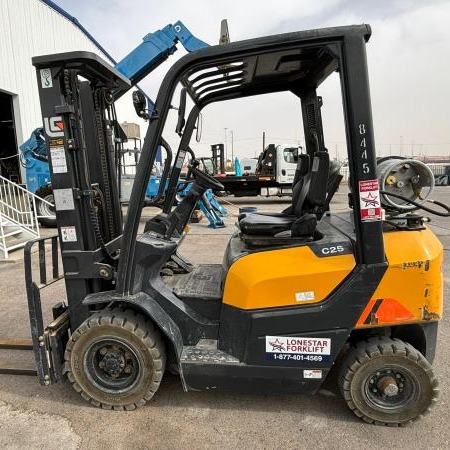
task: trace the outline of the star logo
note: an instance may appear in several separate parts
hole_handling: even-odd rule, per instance
[[[278,351],[280,352],[285,351],[285,348],[283,343],[278,340],[278,337],[276,340],[271,342],[269,340],[269,343],[272,347],[272,351]]]
[[[361,202],[362,200],[365,204],[365,207],[375,207],[379,206],[378,198],[379,197],[375,195],[374,197],[372,194],[372,192],[368,192],[370,193],[365,197],[362,197],[361,195]]]

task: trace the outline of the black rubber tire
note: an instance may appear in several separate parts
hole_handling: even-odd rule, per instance
[[[359,417],[367,422],[379,425],[398,426],[404,425],[426,414],[436,401],[438,394],[438,383],[433,373],[431,365],[421,353],[411,345],[398,339],[393,339],[385,337],[374,337],[365,341],[361,341],[351,348],[342,361],[338,380],[342,394],[349,408]],[[370,376],[378,371],[392,367],[397,367],[404,371],[418,390],[408,401],[405,405],[394,408],[383,408],[373,403],[368,396],[363,388],[369,380]]]
[[[53,191],[51,185],[47,184],[47,185],[41,187],[34,193],[39,197],[43,199],[54,203]],[[41,226],[51,228],[56,228],[57,224],[55,218],[38,218],[39,222]],[[40,216],[45,216],[49,213],[47,205],[40,202],[36,198],[36,204],[37,214]]]
[[[90,317],[73,332],[66,346],[64,372],[75,390],[87,401],[96,406],[104,409],[125,410],[132,410],[143,405],[153,397],[160,385],[165,368],[166,356],[164,343],[159,332],[149,320],[131,310],[116,309],[106,309],[95,313]],[[109,339],[118,339],[134,352],[139,365],[135,380],[130,388],[124,392],[115,392],[110,389],[104,389],[98,384],[93,381],[92,375],[85,366],[91,348],[95,345],[100,346],[100,342],[105,342]]]

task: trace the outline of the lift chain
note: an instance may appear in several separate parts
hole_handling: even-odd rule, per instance
[[[109,170],[107,156],[107,145],[105,139],[106,130],[104,128],[104,118],[103,113],[105,106],[105,92],[103,88],[99,88],[94,91],[94,114],[97,133],[98,148],[99,148],[102,175],[103,187],[102,185],[108,222],[107,224],[109,241],[115,237],[115,229],[113,217],[113,206],[108,174]]]

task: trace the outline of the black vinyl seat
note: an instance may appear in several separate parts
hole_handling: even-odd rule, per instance
[[[266,236],[274,236],[283,232],[290,231],[293,237],[299,237],[312,235],[317,224],[317,220],[316,211],[325,205],[327,199],[328,181],[330,174],[330,164],[328,151],[320,151],[315,153],[312,163],[311,169],[303,176],[299,179],[293,188],[293,201],[291,207],[287,208],[283,213],[275,214],[263,214],[259,213],[248,214],[239,221],[239,227],[242,233],[247,235]]]
[[[301,190],[303,184],[304,176],[308,173],[309,169],[310,159],[307,154],[298,154],[298,160],[296,169],[292,185],[292,198],[291,205],[287,208],[281,212],[277,213],[273,212],[263,212],[245,213],[241,213],[238,217],[239,222],[244,218],[250,215],[255,219],[259,216],[261,221],[265,221],[267,216],[273,217],[277,217],[284,218],[287,216],[292,216],[293,214],[294,206],[298,200]]]

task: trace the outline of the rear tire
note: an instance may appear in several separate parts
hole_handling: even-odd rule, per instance
[[[340,389],[347,404],[354,413],[365,421],[379,425],[399,426],[410,422],[426,414],[435,402],[438,394],[438,384],[430,364],[421,353],[409,344],[397,339],[392,339],[385,337],[375,337],[359,343],[349,351],[342,363],[339,378]]]
[[[117,309],[106,309],[92,315],[73,333],[66,346],[64,371],[73,387],[85,400],[98,407],[117,410],[131,410],[143,405],[153,397],[160,385],[165,368],[166,358],[164,343],[155,327],[141,315],[131,310]]]
[[[38,219],[41,226],[51,228],[56,228],[57,225],[55,217],[48,218],[45,216],[55,216],[56,213],[54,207],[52,208],[47,204],[36,199],[36,203],[37,215],[42,217]],[[39,197],[53,204],[54,204],[54,199],[52,187],[51,185],[46,185],[41,187],[37,190],[35,194]]]

